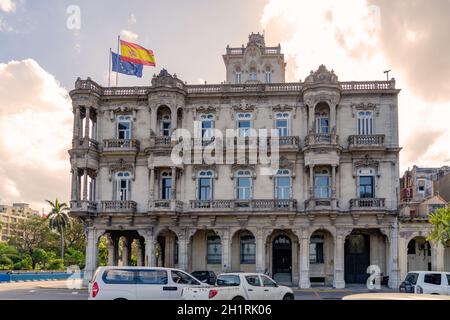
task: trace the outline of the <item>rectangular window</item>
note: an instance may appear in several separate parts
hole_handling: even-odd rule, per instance
[[[240,84],[241,82],[241,74],[240,72],[236,72],[235,75],[235,84]]]
[[[365,112],[359,112],[358,115],[358,135],[372,135],[373,133],[373,114],[370,110]]]
[[[280,137],[284,137],[289,135],[289,130],[288,119],[280,119],[276,120],[276,128]]]
[[[169,120],[163,120],[161,124],[161,132],[162,136],[170,136],[171,134],[171,121]]]
[[[313,264],[323,264],[324,262],[324,240],[323,236],[318,235],[320,236],[313,236],[312,235],[309,250],[310,248],[309,255],[310,263]]]
[[[131,123],[129,122],[119,122],[118,125],[118,129],[117,134],[118,134],[117,138],[120,139],[131,139]]]
[[[319,175],[320,176],[315,176],[314,181],[315,198],[320,199],[326,199],[330,198],[329,192],[330,186],[330,178],[329,176]]]
[[[425,274],[424,277],[424,282],[428,284],[437,285],[441,285],[441,274]]]
[[[172,183],[172,179],[170,178],[163,178],[161,182],[161,199],[164,200],[170,200],[171,198]]]
[[[205,201],[210,201],[212,197],[211,196],[211,178],[199,178],[198,183],[198,200]]]
[[[212,138],[213,134],[213,121],[211,120],[203,120],[202,123],[202,138],[204,139],[208,139]]]
[[[290,199],[291,197],[291,181],[290,177],[277,177],[276,179],[276,183],[277,187],[276,194],[277,199]]]
[[[328,117],[320,116],[317,118],[316,119],[316,133],[322,134],[321,133],[325,134],[329,133],[329,121]]]
[[[372,176],[360,176],[359,179],[359,197],[362,198],[374,198],[374,177]]]
[[[251,121],[249,120],[239,120],[238,123],[238,131],[239,137],[247,137],[250,135]]]
[[[221,260],[222,256],[221,257],[222,248],[221,241],[219,236],[208,236],[207,243],[207,264],[221,264]]]
[[[271,73],[272,72],[268,71],[265,73],[265,77],[266,83],[271,83]]]
[[[255,264],[256,250],[255,238],[252,236],[241,236],[240,251],[240,263],[243,264]]]
[[[250,200],[251,198],[251,178],[249,177],[239,177],[236,182],[237,184],[237,189],[236,196],[237,200]]]
[[[163,270],[142,270],[138,271],[138,283],[141,284],[145,284],[164,285],[168,283],[168,280],[167,271]]]

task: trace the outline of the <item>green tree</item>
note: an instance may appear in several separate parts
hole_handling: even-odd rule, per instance
[[[73,249],[84,252],[85,250],[85,240],[84,227],[83,223],[80,218],[71,218],[71,223],[69,227],[65,231],[65,240],[66,250]]]
[[[450,241],[450,208],[439,208],[433,213],[429,215],[429,221],[433,226],[433,230],[427,239],[438,243],[439,242],[445,246],[448,241]]]
[[[64,258],[64,231],[70,224],[70,218],[67,212],[69,208],[66,203],[60,203],[57,198],[54,203],[48,200],[45,202],[49,203],[52,209],[47,218],[48,220],[48,224],[50,229],[59,233],[61,242],[61,250],[60,252],[62,261]]]
[[[14,262],[20,258],[19,251],[18,253],[17,249],[5,243],[0,243],[0,269],[9,269],[13,267]]]

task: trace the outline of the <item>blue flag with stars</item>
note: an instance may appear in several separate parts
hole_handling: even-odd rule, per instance
[[[133,75],[140,78],[142,77],[143,68],[143,64],[137,64],[121,60],[121,56],[117,54],[112,52],[112,71],[117,72],[128,75]]]

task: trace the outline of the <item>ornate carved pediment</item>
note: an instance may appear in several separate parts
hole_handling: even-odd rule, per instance
[[[244,98],[239,104],[235,105],[233,105],[233,110],[236,112],[253,112],[255,109],[255,105],[253,104],[248,103]]]
[[[328,70],[325,66],[326,65],[320,65],[318,69],[315,72],[311,71],[310,75],[305,79],[305,83],[310,84],[322,83],[337,84],[338,82],[338,78],[335,74],[333,70],[329,71]]]
[[[353,175],[356,178],[358,169],[365,168],[372,168],[376,170],[377,175],[379,175],[379,161],[372,159],[367,155],[364,155],[366,156],[362,159],[359,159],[354,162],[354,166]]]
[[[193,166],[192,175],[192,179],[195,180],[199,171],[208,170],[209,170],[213,171],[214,175],[214,177],[217,181],[218,177],[218,174],[216,168],[217,168],[215,164],[197,164]]]
[[[176,73],[172,76],[166,69],[162,69],[158,75],[154,75],[152,81],[152,86],[155,87],[174,87],[183,89],[184,85],[182,81],[177,78]]]
[[[292,105],[284,104],[279,104],[272,107],[273,112],[281,112],[292,111],[294,107]]]
[[[230,178],[233,179],[234,179],[235,175],[235,172],[239,170],[250,170],[252,175],[252,179],[256,179],[256,165],[254,164],[233,164],[231,167],[231,173]]]
[[[199,113],[215,113],[217,110],[218,109],[214,106],[208,105],[210,106],[200,106],[196,108],[196,112]]]
[[[127,163],[124,159],[120,158],[119,161],[110,165],[109,176],[109,181],[113,180],[112,179],[113,174],[120,171],[130,171],[132,176],[132,179],[134,182],[135,178],[135,165],[131,163]]]
[[[358,104],[353,104],[351,105],[352,111],[352,116],[355,117],[358,111],[373,111],[377,117],[380,113],[380,107],[381,106],[370,103],[360,103]]]
[[[134,107],[130,106],[112,106],[108,108],[108,109],[104,111],[107,114],[109,111],[109,117],[111,121],[114,121],[118,115],[131,115],[134,122],[135,121],[137,120],[137,115],[138,109]]]

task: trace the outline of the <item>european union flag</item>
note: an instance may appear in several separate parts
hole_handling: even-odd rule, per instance
[[[131,62],[123,61],[121,60],[121,56],[117,54],[112,52],[112,71],[117,72],[128,75],[133,75],[140,78],[142,77],[143,68],[143,64],[136,64]]]

